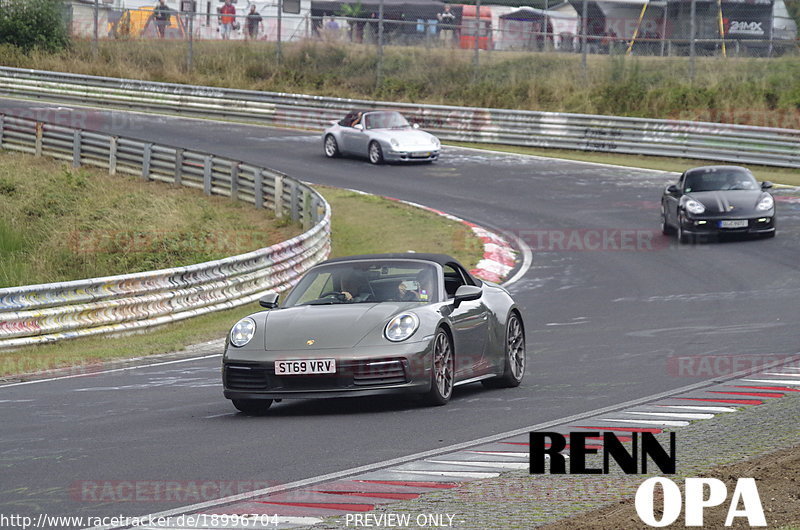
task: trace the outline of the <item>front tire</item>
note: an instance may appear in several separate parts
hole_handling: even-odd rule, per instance
[[[450,399],[452,395],[454,384],[454,357],[452,343],[447,332],[440,328],[435,335],[432,356],[431,387],[425,398],[425,402],[430,405],[439,406],[446,404]]]
[[[688,244],[692,242],[692,236],[686,232],[683,228],[683,218],[679,215],[678,219],[677,234],[678,241],[682,244]]]
[[[328,158],[333,158],[340,157],[341,153],[338,147],[338,143],[333,135],[330,134],[325,137],[324,144],[324,149],[325,153]]]
[[[666,210],[662,203],[661,215],[662,227],[661,227],[663,235],[671,235],[674,231],[673,227],[670,226],[667,221],[667,217]]]
[[[519,386],[524,376],[526,360],[524,329],[521,319],[516,313],[512,313],[509,317],[507,324],[505,349],[504,356],[504,371],[502,375],[495,378],[482,381],[483,385],[488,388],[510,388]]]
[[[256,400],[258,399],[233,399],[232,402],[235,408],[247,415],[254,416],[261,416],[266,414],[273,401],[272,399]]]
[[[377,165],[383,163],[384,159],[381,146],[378,142],[374,141],[369,144],[368,153],[369,160],[372,164]]]

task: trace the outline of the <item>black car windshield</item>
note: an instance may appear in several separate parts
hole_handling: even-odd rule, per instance
[[[406,128],[410,127],[408,122],[399,112],[384,111],[386,112],[374,112],[370,113],[365,116],[365,129],[389,129]]]
[[[291,292],[283,303],[283,308],[304,305],[323,305],[406,301],[424,303],[439,302],[438,276],[436,267],[429,263],[399,260],[361,260],[357,261],[336,263],[315,267],[304,276]]]
[[[694,172],[687,174],[685,181],[684,188],[684,193],[710,191],[739,190],[755,190],[759,188],[757,181],[748,171],[741,169],[711,169],[700,172]]]

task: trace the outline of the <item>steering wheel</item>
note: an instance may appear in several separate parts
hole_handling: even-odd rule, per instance
[[[335,298],[340,301],[346,301],[347,299],[345,294],[341,292],[334,291],[330,291],[328,292],[322,293],[319,298],[321,299],[329,297],[331,297]]]

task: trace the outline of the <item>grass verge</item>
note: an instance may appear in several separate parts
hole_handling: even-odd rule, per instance
[[[217,196],[207,197],[201,191],[157,182],[147,182],[132,176],[110,176],[107,172],[90,168],[73,169],[67,164],[51,159],[4,152],[0,156],[0,287],[64,281],[188,265],[242,253],[277,243],[299,234],[302,230],[299,224],[274,219],[270,212],[259,211],[244,203]]]
[[[482,244],[467,227],[430,212],[378,197],[332,188],[318,187],[333,208],[332,229],[332,257],[355,254],[415,250],[421,252],[442,252],[452,254],[469,267],[474,266],[482,254]],[[91,337],[26,348],[0,353],[0,376],[28,373],[61,367],[106,363],[113,360],[178,351],[189,345],[223,337],[230,327],[238,318],[260,309],[256,303],[238,308],[202,316],[157,328],[141,334],[128,335],[110,340],[106,337]]]
[[[699,166],[723,164],[718,161],[707,161],[696,159],[673,158],[637,155],[631,155],[577,151],[560,149],[546,149],[504,145],[455,142],[448,141],[447,144],[455,146],[545,157],[624,166],[682,173],[686,169]],[[768,180],[774,183],[795,186],[800,186],[800,173],[796,169],[765,166],[759,166],[747,164],[759,181]]]

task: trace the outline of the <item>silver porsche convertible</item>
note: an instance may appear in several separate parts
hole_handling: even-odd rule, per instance
[[[355,256],[329,260],[310,269],[279,305],[277,293],[264,296],[259,303],[267,309],[244,318],[234,325],[227,338],[223,360],[223,393],[239,411],[253,415],[264,414],[274,400],[290,398],[346,397],[404,393],[420,394],[430,405],[443,405],[450,400],[455,386],[481,381],[486,387],[516,387],[522,381],[526,366],[525,331],[520,311],[505,288],[474,278],[450,255],[407,253]]]
[[[385,161],[394,162],[433,162],[438,158],[441,146],[439,140],[434,136],[418,129],[417,124],[411,125],[400,113],[393,111],[351,111],[341,121],[335,122],[323,132],[323,145],[326,156],[332,158],[344,155],[367,157],[372,164],[379,164]]]

